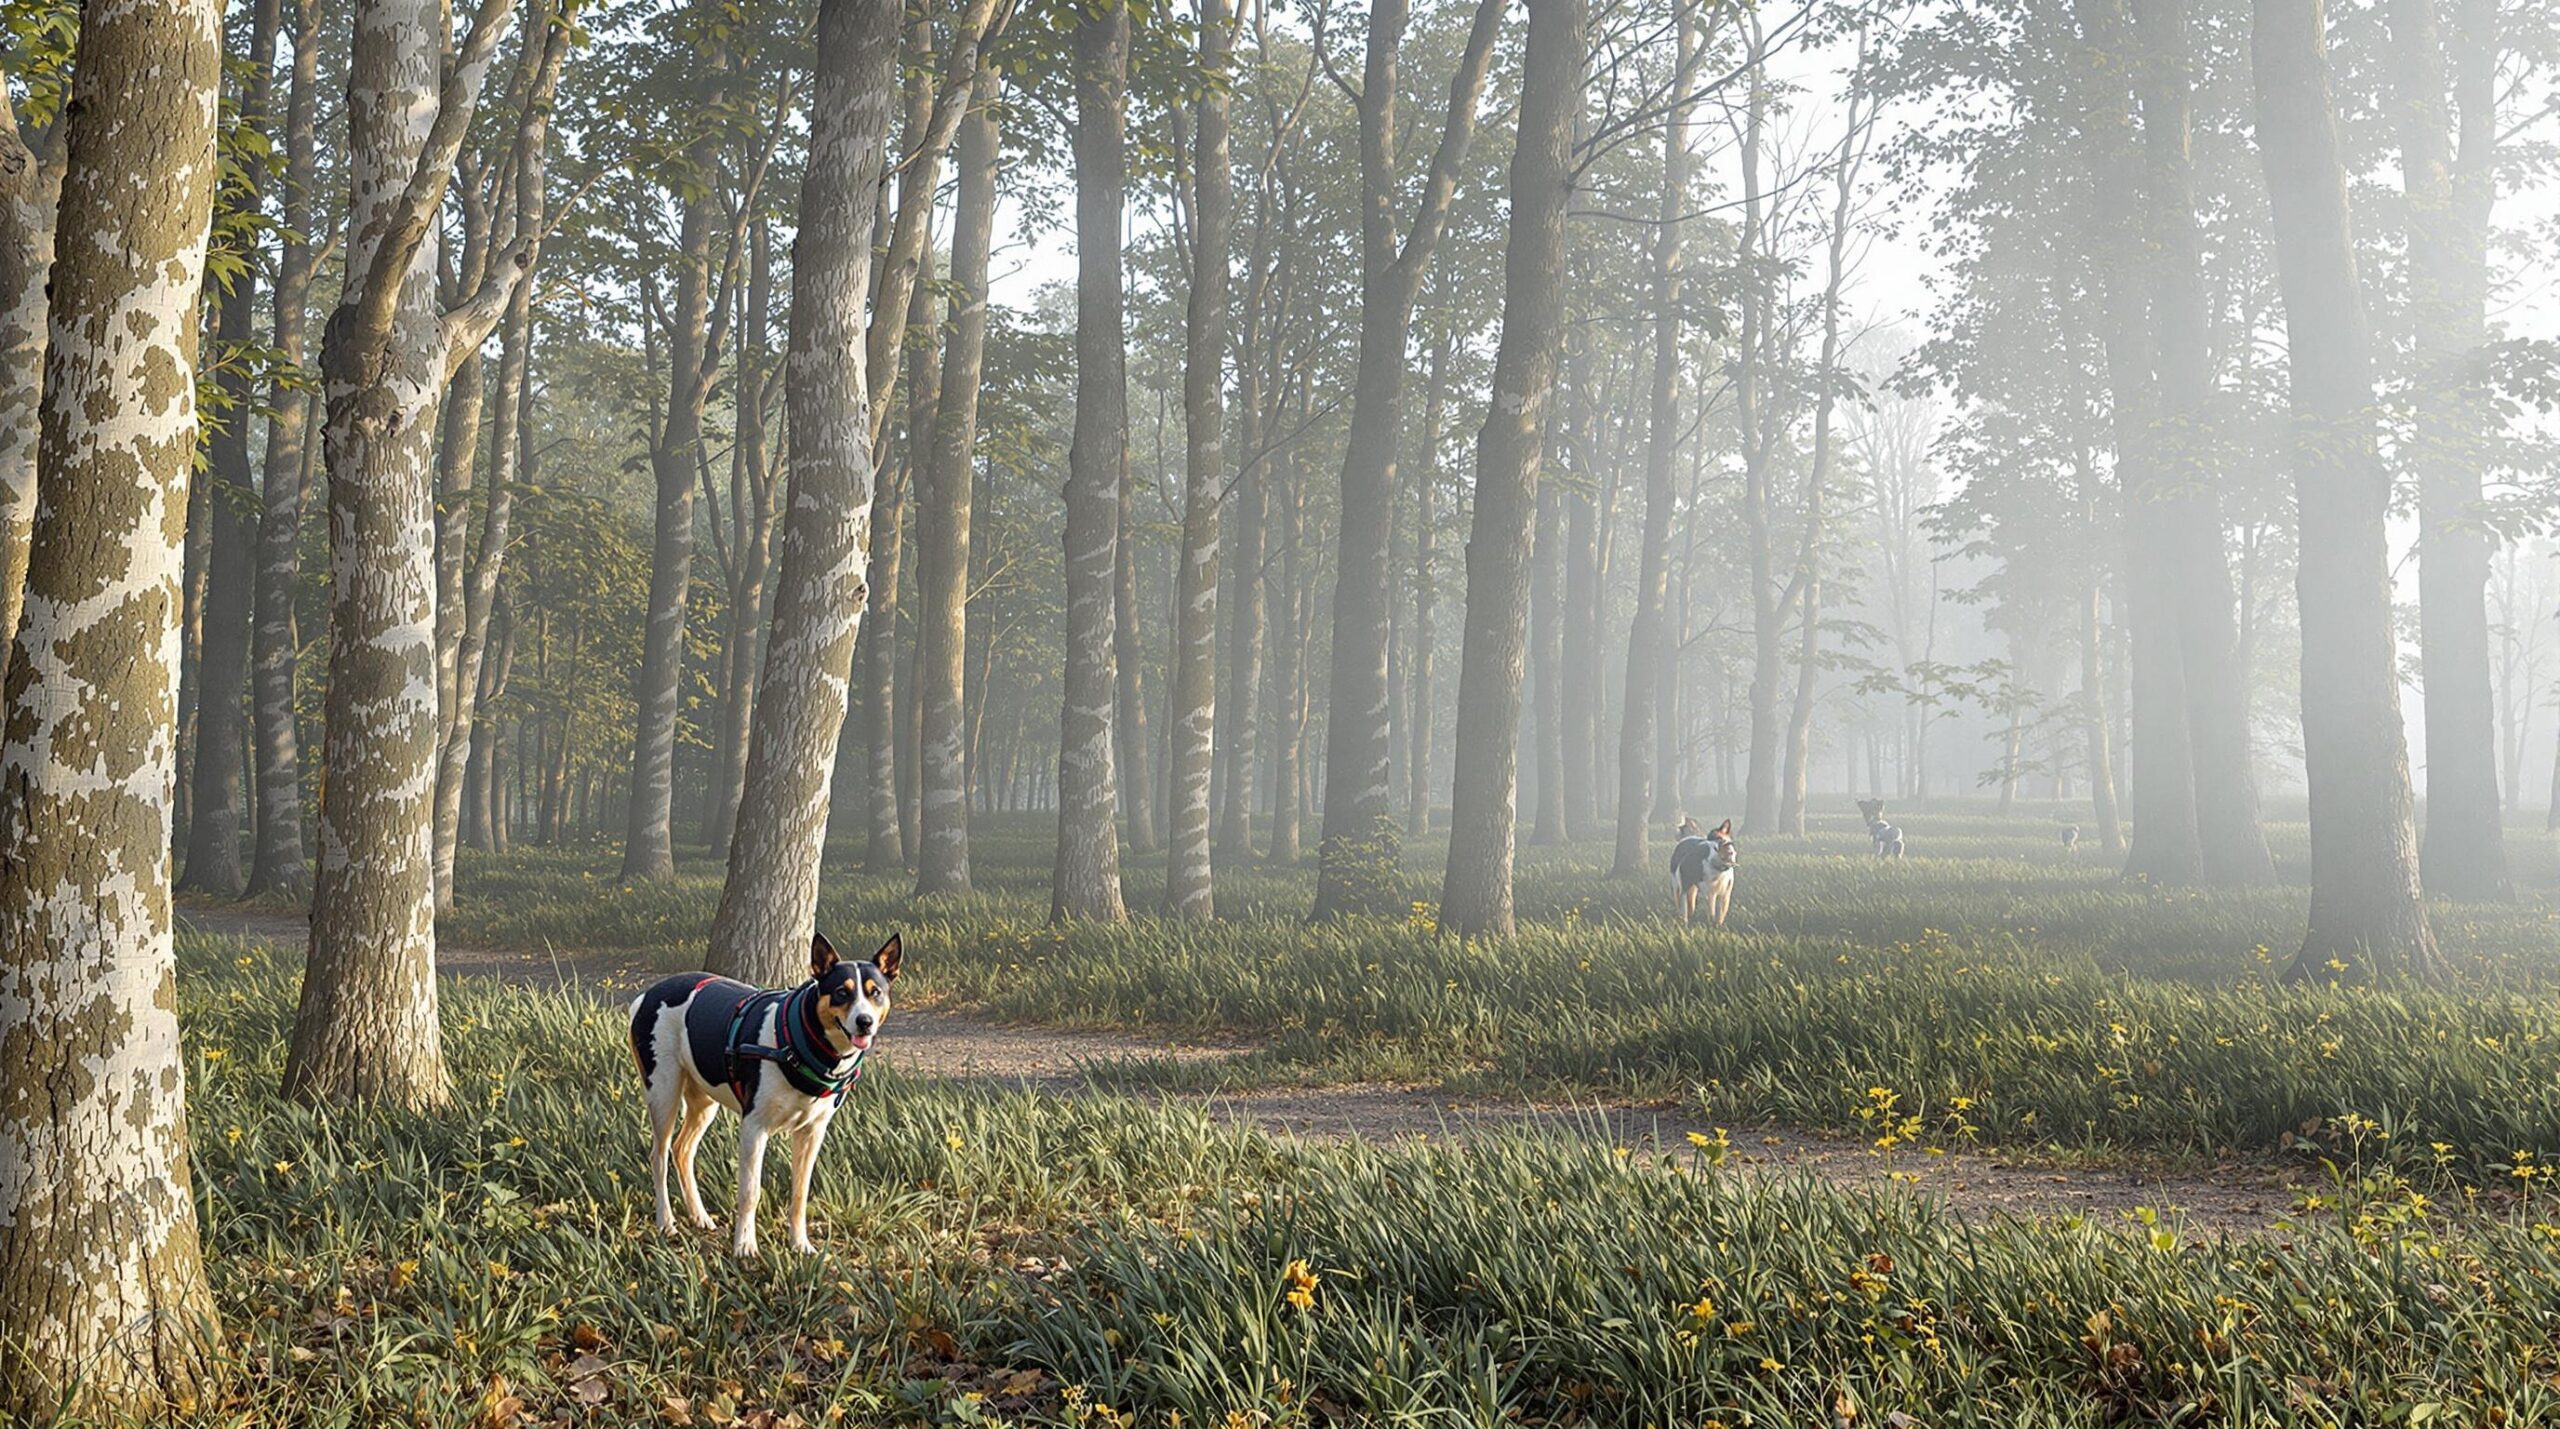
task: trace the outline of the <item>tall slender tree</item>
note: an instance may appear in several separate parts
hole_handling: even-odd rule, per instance
[[[1401,48],[1410,13],[1407,0],[1372,0],[1361,84],[1349,92],[1359,115],[1361,183],[1361,314],[1349,433],[1344,448],[1325,745],[1324,798],[1314,916],[1387,912],[1395,881],[1377,876],[1400,832],[1392,821],[1392,756],[1387,653],[1392,612],[1392,509],[1414,305],[1444,231],[1460,170],[1475,133],[1478,105],[1504,6],[1500,0],[1479,0],[1451,82],[1447,106],[1413,216],[1399,233],[1396,211],[1404,181],[1396,156]]]
[[[1567,215],[1573,185],[1572,136],[1581,111],[1588,65],[1586,0],[1529,0],[1518,138],[1510,169],[1511,213],[1506,255],[1502,329],[1489,408],[1478,439],[1475,510],[1468,549],[1467,612],[1462,652],[1450,848],[1441,899],[1441,926],[1464,935],[1508,937],[1513,931],[1513,872],[1517,745],[1526,627],[1531,528],[1564,327]]]
[[[731,975],[770,986],[804,977],[826,826],[831,760],[845,720],[854,649],[865,603],[866,550],[874,474],[863,303],[889,119],[896,106],[897,0],[821,0],[809,112],[809,149],[793,256],[785,403],[792,448],[774,612],[751,739],[745,790],[711,938],[711,964]]]
[[[1176,596],[1176,670],[1173,685],[1173,749],[1167,911],[1180,918],[1204,920],[1214,916],[1210,787],[1215,750],[1218,600],[1219,508],[1225,482],[1224,358],[1230,315],[1230,252],[1233,206],[1227,78],[1232,68],[1236,21],[1228,0],[1201,0],[1199,49],[1202,70],[1209,78],[1198,101],[1192,170],[1191,279],[1186,304],[1184,383],[1186,454],[1184,522]]]
[[[139,0],[84,7],[63,136],[62,231],[76,236],[51,267],[50,335],[39,415],[37,499],[0,750],[0,1142],[0,1415],[25,1422],[140,1417],[193,1405],[219,1343],[192,1198],[169,901],[182,518],[197,435],[194,370],[214,179],[222,14],[217,0]]]
[[[0,661],[17,626],[23,596],[36,494],[35,483],[47,323],[47,279],[53,259],[56,210],[63,176],[61,123],[57,120],[21,128],[15,97],[0,92]]]
[[[2369,328],[2332,91],[2323,0],[2253,0],[2252,55],[2259,144],[2267,177],[2291,368],[2292,444],[2300,540],[2297,588],[2302,649],[2302,729],[2309,789],[2313,884],[2307,936],[2287,975],[2306,980],[2440,977],[2446,970],[2421,902],[2409,772],[2398,694],[2387,545],[2390,481],[2379,452]]]
[[[1073,137],[1078,257],[1075,404],[1064,530],[1066,629],[1058,790],[1059,826],[1052,889],[1052,919],[1122,920],[1113,741],[1115,584],[1120,492],[1126,465],[1125,299],[1121,234],[1126,191],[1126,118],[1131,22],[1128,0],[1099,0],[1081,12],[1072,30],[1076,122]]]
[[[357,13],[348,92],[351,194],[345,243],[348,279],[323,341],[332,597],[318,875],[315,881],[311,941],[285,1074],[287,1094],[309,1101],[440,1105],[449,1093],[437,1011],[432,865],[436,725],[434,524],[430,416],[449,347],[433,286],[437,213],[513,0],[486,0],[442,74],[444,12],[438,0],[365,0]]]

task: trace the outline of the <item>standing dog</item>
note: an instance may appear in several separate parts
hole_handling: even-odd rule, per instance
[[[1705,889],[1709,913],[1716,927],[1724,926],[1739,858],[1729,817],[1712,831],[1702,831],[1694,819],[1684,817],[1678,829],[1681,836],[1673,851],[1671,865],[1675,881],[1677,905],[1685,922],[1695,923],[1701,887]]]
[[[2075,854],[2079,844],[2080,832],[2076,825],[2067,825],[2061,831],[2061,844],[2066,855]]]
[[[650,1160],[656,1195],[656,1222],[661,1234],[675,1234],[668,1184],[671,1159],[689,1217],[697,1227],[714,1227],[697,1188],[693,1155],[721,1106],[742,1118],[732,1249],[741,1258],[757,1254],[756,1219],[763,1157],[769,1137],[788,1132],[792,1138],[791,1244],[799,1252],[813,1251],[807,1228],[807,1196],[814,1162],[842,1093],[855,1079],[888,1010],[887,988],[901,970],[901,940],[893,935],[868,962],[844,962],[822,934],[811,943],[811,980],[792,989],[765,990],[707,973],[681,973],[663,979],[630,1004],[630,1035],[654,1129]]]
[[[1885,803],[1883,798],[1857,800],[1877,858],[1900,860],[1904,855],[1903,831],[1883,818]]]

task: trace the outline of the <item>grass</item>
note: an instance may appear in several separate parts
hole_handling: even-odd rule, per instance
[[[1112,1084],[1423,1082],[1461,1093],[1594,1096],[1693,1106],[1715,1119],[1780,1121],[1938,1143],[1966,1140],[2115,1156],[2260,1152],[2333,1140],[2348,1116],[2377,1121],[2409,1164],[2454,1159],[2472,1176],[2493,1176],[2519,1152],[2560,1158],[2560,918],[2540,900],[2506,907],[2437,906],[2436,924],[2461,980],[2448,990],[2278,986],[2274,976],[2300,935],[2303,888],[2172,892],[2122,884],[2094,853],[2064,857],[2049,818],[1961,811],[1904,814],[1915,857],[1897,866],[1868,860],[1854,819],[1831,819],[1809,840],[1750,844],[1730,930],[1680,928],[1664,917],[1662,879],[1609,880],[1602,848],[1528,849],[1519,878],[1523,936],[1498,949],[1441,935],[1429,918],[1436,840],[1405,851],[1408,919],[1304,926],[1310,871],[1255,866],[1221,875],[1222,921],[1197,928],[1144,917],[1124,927],[1047,927],[1045,821],[1008,821],[977,838],[978,897],[915,901],[903,879],[830,873],[821,907],[825,925],[860,937],[902,926],[914,951],[912,995],[1010,1020],[1249,1038],[1257,1050],[1216,1067],[1142,1062],[1102,1070]],[[469,861],[449,938],[504,947],[634,951],[661,967],[696,963],[717,895],[718,869],[694,863],[673,884],[621,888],[598,851]],[[2518,832],[2516,852],[2527,887],[2560,882],[2550,841]],[[1144,909],[1161,883],[1157,860],[1130,859],[1130,903]],[[2287,873],[2301,874],[2302,827],[2273,829]]]
[[[1027,1095],[871,1076],[840,1115],[815,1184],[819,1255],[733,1264],[710,1234],[663,1242],[650,1231],[642,1116],[615,1011],[579,996],[470,980],[449,988],[445,1027],[456,1102],[436,1114],[344,1113],[276,1098],[296,970],[273,948],[189,934],[180,941],[196,1184],[235,1375],[198,1417],[205,1425],[938,1423],[1292,1425],[1322,1422],[1743,1425],[2532,1424],[2560,1414],[2560,1208],[2534,1179],[2493,1214],[2434,1184],[2449,1210],[2351,1143],[2336,1188],[2278,1239],[2200,1241],[2170,1226],[1953,1220],[1914,1196],[1725,1175],[1713,1147],[1670,1159],[1614,1153],[1604,1141],[1519,1134],[1400,1148],[1275,1141],[1176,1105]],[[734,1123],[725,1118],[704,1153],[706,1195],[726,1201]]]

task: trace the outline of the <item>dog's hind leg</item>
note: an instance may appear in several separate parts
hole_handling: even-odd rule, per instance
[[[653,1129],[650,1157],[650,1167],[655,1189],[656,1225],[660,1234],[672,1236],[676,1230],[669,1195],[670,1154],[685,1115],[679,1072],[672,1066],[662,1066],[661,1075],[644,1088]],[[689,1154],[683,1157],[685,1189],[689,1199],[693,1198]]]
[[[698,1188],[696,1173],[696,1154],[699,1144],[717,1116],[718,1104],[707,1095],[696,1091],[687,1097],[683,1126],[676,1136],[673,1151],[676,1176],[688,1217],[693,1225],[705,1229],[713,1228],[716,1223],[705,1207]],[[672,1223],[666,1218],[662,1195],[662,1229],[672,1230]]]
[[[814,1165],[825,1134],[824,1121],[813,1125],[803,1126],[794,1133],[792,1149],[792,1185],[788,1219],[792,1246],[795,1251],[809,1254],[815,1250],[808,1233],[808,1193]]]
[[[756,1218],[761,1186],[762,1163],[770,1133],[757,1117],[750,1115],[741,1121],[738,1156],[738,1181],[732,1245],[733,1254],[740,1259],[757,1256]]]

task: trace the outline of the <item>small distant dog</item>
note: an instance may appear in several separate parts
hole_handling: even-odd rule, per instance
[[[1729,817],[1713,830],[1702,830],[1694,818],[1684,817],[1677,831],[1681,836],[1672,853],[1671,866],[1675,881],[1677,905],[1685,922],[1696,923],[1700,891],[1704,887],[1710,918],[1720,928],[1726,920],[1739,858]]]
[[[2061,844],[2066,855],[2075,854],[2080,842],[2080,832],[2076,825],[2064,826],[2061,832]]]
[[[792,1136],[791,1244],[808,1253],[807,1196],[814,1162],[842,1094],[855,1080],[888,1011],[887,989],[901,970],[901,939],[892,935],[869,962],[845,962],[822,934],[811,942],[811,979],[791,989],[765,990],[707,973],[681,973],[663,979],[631,1003],[630,1036],[654,1130],[650,1159],[656,1194],[656,1223],[661,1234],[675,1234],[668,1184],[671,1160],[693,1225],[714,1227],[696,1186],[694,1152],[722,1106],[741,1116],[732,1252],[743,1259],[757,1254],[756,1220],[763,1157],[769,1137],[786,1132]]]
[[[1876,858],[1898,860],[1904,857],[1904,840],[1902,830],[1884,819],[1885,800],[1880,799],[1860,799],[1858,806],[1865,820]]]

